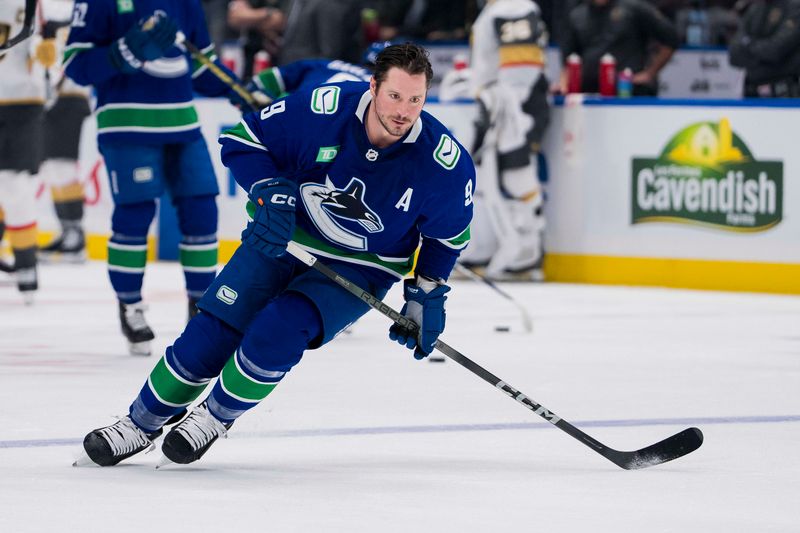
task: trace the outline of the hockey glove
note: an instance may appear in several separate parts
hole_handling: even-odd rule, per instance
[[[405,327],[395,324],[389,330],[389,338],[414,350],[414,357],[419,360],[425,358],[433,351],[438,337],[444,331],[446,315],[444,305],[447,298],[445,294],[450,291],[450,287],[419,277],[418,281],[412,280],[404,280],[404,297],[406,302],[401,311],[403,315],[417,324],[419,328],[416,336]]]
[[[111,44],[109,52],[112,64],[123,73],[132,74],[141,69],[145,61],[151,61],[162,57],[175,41],[178,29],[176,22],[161,11],[157,11],[153,16],[133,27],[122,37]]]
[[[284,253],[287,245],[293,236],[295,225],[295,212],[297,185],[293,182],[283,178],[273,178],[253,185],[249,194],[250,201],[254,204],[255,210],[253,214],[253,219],[242,233],[242,242],[257,249],[269,257],[276,257]]]
[[[254,83],[250,82],[245,88],[250,94],[252,98],[252,103],[244,99],[236,90],[232,89],[228,92],[226,96],[229,102],[243,113],[253,111],[253,104],[260,109],[269,105],[272,101],[268,96],[257,88]]]

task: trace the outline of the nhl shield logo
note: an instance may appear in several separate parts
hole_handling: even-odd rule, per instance
[[[378,152],[371,148],[366,152],[365,156],[367,160],[372,161],[376,161],[378,157]]]

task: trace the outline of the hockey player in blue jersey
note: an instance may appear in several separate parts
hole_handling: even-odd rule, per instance
[[[231,89],[175,44],[178,30],[209,57],[215,58],[199,0],[96,0],[75,3],[64,63],[67,75],[81,85],[93,85],[97,94],[98,145],[108,171],[114,203],[108,252],[109,277],[117,296],[121,326],[133,354],[149,354],[153,332],[145,321],[141,290],[147,257],[147,234],[156,211],[156,201],[166,189],[177,212],[181,234],[180,253],[191,315],[195,310],[195,304],[215,277],[217,260],[217,182],[192,99],[194,91],[210,96],[227,96]]]
[[[380,298],[413,268],[415,251],[420,247],[413,279],[404,280],[404,314],[421,326],[418,338],[395,325],[390,328],[390,338],[412,349],[416,358],[428,356],[445,325],[446,280],[469,236],[475,173],[471,158],[447,129],[422,109],[433,72],[424,49],[412,44],[391,46],[379,55],[372,82],[333,84],[298,92],[244,119],[221,136],[222,158],[240,185],[249,192],[252,219],[242,234],[242,244],[198,304],[201,310],[160,360],[129,409],[129,414],[113,425],[90,432],[84,440],[85,457],[76,464],[112,465],[150,447],[155,438],[202,394],[206,398],[165,436],[162,448],[166,460],[184,464],[198,460],[218,437],[224,436],[236,419],[263,400],[301,359],[305,351],[321,347],[370,309],[364,302],[285,252],[290,238],[346,278]],[[208,392],[210,380],[220,377]]]
[[[372,68],[378,53],[390,44],[385,42],[371,44],[365,56],[363,66],[356,65],[341,60],[319,59],[308,59],[296,61],[288,64],[269,68],[254,76],[248,85],[248,89],[261,92],[273,100],[304,88],[312,88],[328,83],[336,83],[348,81],[369,81],[372,75]]]

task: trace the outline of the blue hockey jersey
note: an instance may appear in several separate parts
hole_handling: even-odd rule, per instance
[[[474,166],[467,152],[441,123],[424,110],[407,135],[383,150],[370,143],[365,130],[365,117],[372,99],[368,83],[348,82],[299,91],[257,113],[247,114],[237,126],[223,133],[220,138],[222,159],[240,185],[248,191],[256,181],[279,176],[294,180],[299,186],[295,241],[315,255],[367,266],[379,270],[389,283],[399,280],[412,269],[415,250],[420,246],[416,272],[432,278],[447,279],[460,252],[468,244],[475,179]]]
[[[336,83],[347,81],[370,81],[371,72],[363,67],[339,60],[321,59],[310,59],[297,61],[278,67],[272,67],[260,73],[253,78],[256,85],[265,93],[274,99],[296,91],[300,89],[317,87],[323,84]]]
[[[75,2],[69,38],[64,56],[64,65],[67,76],[82,85],[93,85],[97,93],[98,140],[116,140],[130,142],[159,143],[182,142],[201,137],[199,120],[192,102],[193,90],[208,96],[219,96],[227,93],[229,88],[186,52],[182,47],[174,46],[161,58],[145,63],[141,71],[131,75],[120,73],[109,60],[109,46],[124,35],[130,28],[153,15],[156,10],[162,10],[175,21],[188,40],[197,46],[208,58],[217,59],[210,41],[200,0],[92,0]]]

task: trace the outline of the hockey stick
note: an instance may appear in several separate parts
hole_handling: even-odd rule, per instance
[[[700,429],[694,427],[686,429],[653,445],[634,451],[619,451],[606,446],[563,419],[542,405],[535,402],[441,340],[436,341],[435,348],[493,386],[499,389],[522,405],[620,467],[627,470],[641,469],[660,464],[679,458],[699,448],[703,441],[703,435]],[[328,266],[317,261],[317,258],[291,241],[287,247],[288,253],[333,281],[380,313],[413,332],[418,330],[418,326],[413,322],[368,292],[362,289],[337,273]]]
[[[9,49],[28,38],[33,34],[34,30],[33,26],[36,8],[36,0],[26,0],[23,25],[18,34],[3,43],[0,43],[0,50],[4,50]]]
[[[176,39],[176,45],[182,45],[188,50],[192,58],[206,66],[210,72],[239,95],[247,104],[251,111],[258,112],[264,107],[270,104],[272,100],[264,94],[265,100],[259,101],[237,80],[233,78],[205,55],[202,52],[199,48],[186,38],[182,32],[178,32]]]
[[[478,281],[486,285],[498,294],[512,303],[519,311],[523,322],[523,326],[526,333],[530,333],[534,330],[532,320],[526,308],[516,300],[508,293],[499,288],[493,281],[486,277],[481,275],[470,268],[457,263],[455,267],[459,272],[465,275],[474,281]]]

